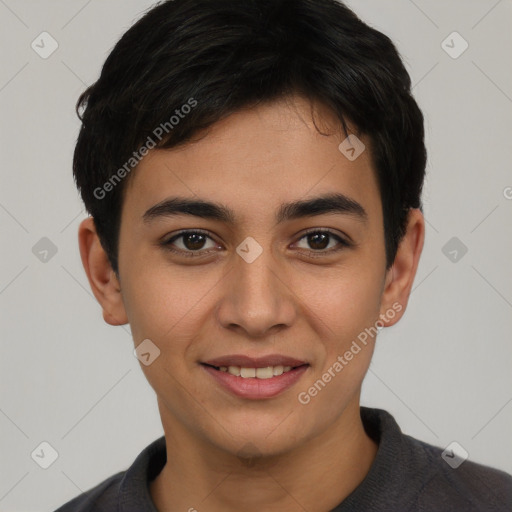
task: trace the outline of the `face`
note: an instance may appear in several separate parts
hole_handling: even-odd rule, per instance
[[[136,346],[148,338],[161,352],[150,365],[140,365],[157,395],[164,428],[177,432],[181,430],[212,447],[234,454],[249,444],[259,453],[276,454],[288,451],[336,426],[347,410],[358,408],[360,387],[371,358],[374,341],[368,330],[392,308],[393,298],[384,294],[391,274],[386,269],[382,206],[368,146],[357,159],[351,161],[337,148],[346,137],[337,127],[336,119],[322,105],[315,105],[315,119],[324,136],[314,127],[309,101],[295,96],[292,102],[278,102],[239,112],[213,126],[205,138],[177,149],[153,151],[142,160],[127,186],[122,212],[119,247],[119,281],[123,312],[130,324]],[[173,202],[177,200],[212,203],[204,206]]]

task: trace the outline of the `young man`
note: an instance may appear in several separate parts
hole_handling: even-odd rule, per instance
[[[74,176],[91,217],[81,223],[79,233],[81,256],[92,289],[102,308],[105,321],[112,325],[130,324],[142,370],[156,393],[165,436],[148,446],[129,467],[60,508],[59,512],[198,511],[506,511],[512,506],[512,476],[466,460],[455,469],[441,457],[443,450],[402,434],[392,416],[383,410],[360,407],[361,384],[369,365],[379,329],[395,324],[405,311],[423,245],[424,225],[420,199],[426,161],[422,115],[411,95],[409,77],[392,42],[366,25],[336,0],[172,0],[154,7],[122,37],[105,63],[99,80],[79,97],[78,108],[83,122],[74,157]]]

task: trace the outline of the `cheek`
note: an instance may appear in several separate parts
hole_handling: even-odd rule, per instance
[[[123,286],[123,297],[135,346],[139,345],[143,340],[150,339],[159,350],[158,356],[149,365],[141,364],[141,368],[148,382],[160,398],[165,400],[166,408],[173,411],[174,415],[182,415],[183,410],[190,408],[190,393],[195,394],[194,383],[188,379],[188,375],[195,365],[195,358],[189,354],[190,347],[194,345],[201,319],[207,306],[206,293],[217,281],[204,283],[202,277],[195,279],[183,278],[184,273],[172,271],[169,266],[149,265],[139,267],[133,262],[133,268],[126,268],[128,277]]]
[[[218,281],[218,276],[208,275],[197,267],[192,271],[179,272],[167,265],[159,263],[153,264],[141,264],[138,268],[134,262],[132,268],[127,268],[127,273],[129,277],[123,285],[123,298],[134,339],[152,338],[163,340],[167,339],[182,331],[200,315],[204,314],[204,308],[207,302],[207,293],[213,288]]]
[[[302,275],[301,290],[296,294],[301,297],[305,306],[305,313],[316,319],[317,331],[322,334],[322,338],[330,341],[329,345],[335,345],[340,349],[348,342],[348,338],[355,336],[364,328],[374,324],[378,317],[380,309],[382,274],[367,268],[352,266],[348,268],[338,268],[328,272],[307,276]]]
[[[310,303],[312,315],[316,323],[314,328],[319,336],[318,343],[323,345],[317,352],[318,362],[310,377],[297,392],[298,406],[310,412],[304,424],[305,433],[313,428],[320,428],[336,419],[359,390],[370,363],[374,347],[374,339],[370,334],[378,318],[380,306],[380,290],[378,284],[379,275],[372,276],[367,272],[358,272],[352,269],[350,273],[340,273],[337,278],[326,279],[321,293],[317,290],[313,293],[314,299]]]
[[[371,272],[367,269],[351,266],[350,270],[336,269],[337,275],[326,276],[323,280],[315,279],[307,280],[309,317],[318,338],[317,363],[310,380],[301,390],[307,394],[305,401],[309,398],[321,408],[327,403],[339,405],[338,411],[358,389],[370,364],[374,346],[375,324],[379,317],[380,307],[380,281],[382,277],[378,271]]]

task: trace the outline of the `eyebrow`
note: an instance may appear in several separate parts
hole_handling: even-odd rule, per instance
[[[343,214],[353,216],[362,221],[367,221],[368,214],[360,203],[343,194],[337,193],[332,193],[313,198],[281,204],[276,214],[276,224],[296,219],[327,214]],[[164,200],[148,209],[142,216],[144,223],[148,224],[158,219],[181,215],[185,215],[223,222],[229,224],[235,224],[236,216],[234,211],[224,205],[208,201],[182,197],[172,197]]]

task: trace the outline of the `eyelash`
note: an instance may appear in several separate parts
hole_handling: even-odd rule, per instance
[[[180,232],[169,239],[162,241],[161,244],[164,248],[164,249],[181,256],[190,257],[200,257],[208,254],[209,250],[205,251],[201,249],[196,251],[176,249],[172,247],[172,243],[186,235],[197,234],[205,236],[211,239],[210,235],[207,231],[197,230],[186,230]],[[306,251],[310,257],[314,258],[332,254],[344,249],[352,246],[353,244],[331,231],[326,229],[312,228],[304,233],[299,239],[298,242],[312,234],[326,234],[340,242],[337,248],[328,250]]]

